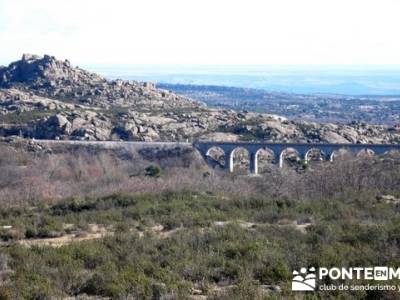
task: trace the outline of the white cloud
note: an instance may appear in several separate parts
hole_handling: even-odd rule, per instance
[[[4,63],[20,57],[23,52],[52,54],[62,58],[70,58],[73,63],[131,63],[229,64],[400,64],[400,40],[396,37],[400,22],[397,15],[400,10],[400,2],[395,0],[245,0],[204,0],[200,1],[188,0],[116,0],[112,1],[76,0],[61,1],[57,0],[0,0],[0,42],[2,46],[0,61]]]

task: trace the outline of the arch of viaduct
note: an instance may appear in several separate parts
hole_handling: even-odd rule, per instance
[[[273,162],[278,163],[280,168],[283,166],[284,158],[284,153],[289,149],[294,149],[299,157],[307,161],[312,150],[318,150],[327,161],[332,161],[335,153],[341,149],[345,149],[356,154],[362,151],[369,150],[376,154],[383,154],[390,151],[400,151],[400,144],[329,144],[317,143],[313,144],[303,143],[271,143],[223,142],[201,141],[192,143],[170,142],[140,142],[118,141],[86,141],[64,140],[32,140],[36,143],[53,144],[92,145],[101,146],[105,148],[115,148],[122,147],[138,149],[152,147],[195,147],[208,162],[210,149],[218,147],[223,150],[225,154],[225,169],[232,173],[233,169],[233,159],[235,151],[240,148],[244,148],[248,151],[250,158],[250,169],[251,173],[258,174],[258,156],[261,150],[270,150],[274,156]]]
[[[202,155],[207,161],[210,157],[210,149],[215,148],[219,148],[223,150],[225,154],[225,169],[233,173],[233,159],[235,150],[242,147],[248,151],[250,160],[250,172],[258,175],[258,156],[261,150],[268,150],[272,152],[274,156],[274,162],[279,164],[280,169],[283,167],[284,157],[285,152],[290,149],[294,149],[300,158],[308,162],[311,151],[318,150],[327,161],[333,161],[334,154],[338,151],[342,149],[348,150],[355,154],[357,154],[363,151],[371,151],[375,154],[383,154],[392,151],[400,151],[400,145],[396,144],[324,144],[320,143],[316,144],[302,143],[257,143],[235,142],[195,142],[193,145]]]

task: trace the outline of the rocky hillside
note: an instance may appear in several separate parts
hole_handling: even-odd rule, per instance
[[[290,121],[274,115],[213,109],[209,108],[203,104],[165,90],[157,89],[153,83],[117,80],[108,80],[100,76],[72,66],[69,61],[61,61],[49,55],[42,57],[25,54],[21,60],[12,63],[7,67],[0,67],[0,136],[18,135],[30,138],[45,139],[110,140],[172,141],[189,139],[248,140],[260,140],[290,142],[375,143],[400,143],[400,126],[382,126],[357,123],[346,125],[326,124],[322,125],[309,122]]]

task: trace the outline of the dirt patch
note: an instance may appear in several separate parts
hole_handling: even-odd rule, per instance
[[[37,246],[44,246],[59,247],[73,243],[81,242],[103,238],[107,236],[111,236],[115,233],[110,229],[112,228],[107,228],[102,225],[96,224],[89,224],[88,231],[73,234],[69,234],[58,237],[50,238],[45,238],[25,239],[17,241],[18,244],[23,245],[28,247]],[[71,225],[70,223],[66,225]]]
[[[380,195],[376,197],[376,198],[378,202],[383,202],[388,204],[392,204],[396,205],[400,203],[400,198],[398,198],[392,195]]]
[[[253,222],[237,221],[217,221],[213,223],[215,225],[213,226],[221,227],[225,226],[229,224],[234,224],[236,223],[241,227],[245,229],[250,229],[256,227],[257,225],[261,225],[263,224],[251,223]]]
[[[15,243],[29,247],[36,246],[44,246],[59,247],[73,243],[81,242],[99,239],[103,238],[107,236],[112,236],[114,233],[111,227],[104,227],[103,225],[95,224],[89,224],[87,231],[78,233],[64,235],[59,237],[27,239],[19,240]],[[212,224],[217,227],[222,227],[231,224],[237,224],[244,229],[253,230],[257,227],[268,226],[274,225],[284,227],[292,227],[304,234],[307,232],[307,228],[314,224],[310,223],[302,223],[300,224],[296,221],[280,224],[268,224],[239,221],[217,221]],[[162,239],[168,238],[183,229],[185,227],[180,227],[169,230],[167,230],[161,225],[155,225],[145,230],[139,231],[132,228],[131,233],[136,233],[142,238],[147,232],[153,234]],[[73,227],[73,223],[64,225],[69,228]]]
[[[59,247],[73,243],[94,240],[103,238],[114,234],[112,227],[104,227],[103,225],[95,224],[89,224],[88,230],[83,232],[71,234],[67,234],[59,237],[43,238],[25,239],[19,240],[15,243],[29,247],[36,246],[44,246]],[[137,233],[139,237],[143,237],[146,232],[154,234],[159,238],[167,238],[171,236],[177,232],[183,229],[183,227],[179,227],[171,230],[167,230],[161,225],[157,225],[147,229],[143,231],[138,231],[134,229],[131,230],[132,233]],[[74,226],[74,224],[65,224],[64,228],[70,228]],[[6,247],[6,244],[2,245]]]
[[[282,227],[293,227],[297,230],[304,234],[307,232],[307,228],[312,225],[314,224],[312,223],[300,223],[297,221],[288,221],[287,223],[283,222],[283,224],[277,223],[279,224],[273,224],[257,223],[241,221],[217,221],[213,223],[213,225],[218,227],[222,227],[227,225],[236,223],[237,224],[242,228],[251,230],[257,227],[268,226],[274,225]]]
[[[293,223],[293,224],[295,228],[301,232],[301,233],[306,234],[307,232],[307,228],[313,225],[313,223],[307,223],[299,224],[296,222]]]
[[[169,230],[165,230],[165,229],[163,225],[155,225],[146,230],[137,232],[139,236],[139,237],[143,237],[146,232],[148,232],[156,235],[157,237],[162,238],[167,238],[171,236],[177,232],[183,229],[185,227],[180,227]]]

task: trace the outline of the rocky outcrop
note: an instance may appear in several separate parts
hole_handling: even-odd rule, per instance
[[[280,116],[243,111],[239,112],[228,110],[211,109],[200,103],[164,90],[157,89],[155,84],[134,81],[108,80],[100,76],[72,66],[69,61],[60,61],[51,56],[24,55],[20,60],[0,69],[0,134],[4,136],[11,135],[21,135],[25,137],[41,139],[108,140],[153,141],[178,141],[200,139],[227,141],[250,140],[261,140],[275,142],[317,142],[340,143],[400,143],[400,127],[394,127],[354,123],[346,125],[340,124],[321,124],[310,122],[288,120]]]
[[[21,60],[12,63],[7,67],[0,70],[0,88],[15,88],[33,93],[36,95],[53,99],[61,99],[67,102],[85,104],[94,107],[108,108],[115,106],[139,107],[145,110],[172,108],[196,108],[202,105],[185,97],[178,96],[167,91],[156,89],[154,84],[144,82],[116,80],[110,81],[96,74],[88,72],[77,67],[72,67],[68,60],[61,61],[52,56],[46,55],[43,57],[28,54],[24,54]]]

